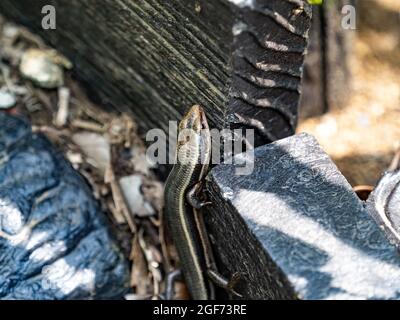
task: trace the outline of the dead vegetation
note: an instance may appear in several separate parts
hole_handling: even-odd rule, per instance
[[[48,50],[42,41],[24,29],[0,19],[0,89],[6,96],[0,96],[0,105],[8,113],[20,115],[29,119],[32,124],[33,131],[46,135],[63,153],[71,163],[86,179],[110,220],[115,234],[128,257],[132,260],[131,281],[132,292],[125,298],[130,299],[158,299],[163,291],[164,277],[174,263],[176,256],[165,239],[161,217],[163,202],[163,185],[154,172],[152,164],[146,159],[145,147],[137,132],[137,126],[131,116],[106,111],[92,102],[74,79],[69,69],[73,67],[68,60],[52,50]],[[24,70],[21,66],[21,59],[25,63]],[[49,74],[42,74],[44,69]]]

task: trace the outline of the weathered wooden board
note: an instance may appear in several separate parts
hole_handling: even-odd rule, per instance
[[[299,112],[300,119],[303,119],[314,116],[319,116],[328,110],[326,95],[326,84],[324,71],[325,59],[326,55],[323,53],[325,49],[323,45],[324,40],[322,37],[321,10],[321,6],[313,6],[312,25],[310,29],[309,44],[305,58],[304,65],[304,69],[302,83],[302,94],[300,99]]]
[[[235,272],[242,273],[242,280],[237,290],[248,299],[396,299],[400,298],[400,258],[396,248],[390,244],[382,231],[357,197],[349,184],[314,138],[306,134],[300,134],[255,149],[255,170],[249,175],[238,176],[235,171],[242,165],[222,164],[214,168],[209,175],[207,185],[213,205],[209,206],[205,216],[223,273],[227,276]]]
[[[99,96],[103,102],[121,110],[130,110],[136,117],[142,129],[158,128],[167,129],[169,120],[177,120],[190,105],[197,103],[204,106],[213,127],[256,128],[258,135],[258,145],[293,134],[296,125],[300,83],[302,74],[301,70],[311,16],[311,9],[305,0],[217,0],[213,1],[197,0],[104,0],[100,1],[34,0],[1,0],[0,9],[3,14],[29,27],[73,61],[77,76],[86,82],[93,96]],[[43,30],[41,26],[43,5],[54,5],[57,13],[57,30]]]
[[[308,50],[305,61],[302,89],[302,95],[300,103],[300,117],[305,118],[320,115],[330,110],[337,108],[344,107],[351,94],[351,85],[352,81],[351,70],[351,60],[355,31],[351,29],[344,29],[342,26],[342,10],[344,6],[349,5],[356,7],[356,0],[325,0],[323,6],[314,6],[313,11],[312,26],[310,32],[310,38]]]

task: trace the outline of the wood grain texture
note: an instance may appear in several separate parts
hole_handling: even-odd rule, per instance
[[[193,103],[201,104],[206,110],[212,126],[218,128],[256,128],[260,144],[293,134],[296,124],[303,56],[307,43],[307,34],[310,23],[310,6],[303,0],[259,0],[249,1],[247,6],[238,6],[227,0],[204,1],[186,0],[102,0],[79,1],[55,0],[5,0],[0,2],[0,9],[4,14],[36,31],[51,45],[58,49],[74,62],[76,75],[85,81],[94,97],[100,97],[102,102],[120,110],[130,110],[136,117],[142,129],[160,128],[167,129],[169,120],[177,120]],[[41,7],[47,4],[55,5],[57,13],[57,30],[43,30],[41,26]]]
[[[341,12],[344,5],[350,5],[356,6],[356,0],[326,0],[323,6],[314,6],[313,11],[312,26],[310,30],[310,37],[308,51],[305,58],[304,70],[299,114],[301,119],[321,115],[328,111],[344,107],[351,94],[352,75],[351,74],[351,58],[353,50],[355,30],[342,29],[342,20],[343,16]]]
[[[367,211],[339,170],[313,137],[307,134],[299,134],[255,149],[253,173],[246,175],[237,175],[237,169],[241,167],[239,155],[236,164],[222,164],[213,168],[207,178],[207,187],[212,204],[206,207],[205,218],[219,263],[219,267],[226,278],[237,271],[243,276],[237,290],[247,299],[345,299],[400,299],[400,262],[398,250],[385,236],[381,228],[382,220],[377,224]],[[399,218],[395,216],[399,195],[390,196],[399,184],[400,172],[388,174],[373,197],[378,201],[369,202],[373,211],[386,203],[393,225],[399,227]]]
[[[256,3],[253,8],[244,8],[238,16],[235,26],[235,32],[233,59],[233,73],[230,99],[228,109],[233,118],[233,123],[244,124],[255,129],[266,141],[273,141],[293,134],[297,124],[297,111],[302,73],[303,55],[307,46],[308,32],[311,15],[311,8],[300,1],[289,1],[275,0],[260,4]]]

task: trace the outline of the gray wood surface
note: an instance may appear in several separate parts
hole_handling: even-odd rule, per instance
[[[307,45],[307,37],[312,10],[305,0],[262,0],[244,1],[222,0],[209,1],[181,0],[104,0],[100,1],[34,0],[1,0],[0,11],[8,17],[29,27],[74,62],[76,75],[86,83],[93,98],[98,97],[102,102],[120,110],[131,110],[142,129],[162,128],[167,129],[169,120],[177,120],[194,103],[204,105],[213,128],[255,128],[258,134],[257,145],[293,134],[296,125],[303,54]],[[48,4],[54,5],[57,13],[57,30],[43,30],[41,26],[41,8]]]
[[[400,257],[395,246],[391,244],[357,197],[349,184],[314,138],[306,134],[300,134],[255,149],[255,170],[249,175],[237,176],[236,171],[240,164],[220,164],[209,173],[207,186],[213,205],[208,206],[205,216],[221,269],[226,277],[238,271],[243,275],[237,290],[247,299],[400,299]]]
[[[299,113],[301,118],[306,118],[321,115],[328,111],[345,107],[347,102],[351,95],[352,80],[351,69],[351,58],[353,50],[355,30],[342,28],[342,8],[346,5],[351,5],[356,6],[356,0],[325,0],[323,6],[313,6],[313,13],[312,26],[310,32],[310,38],[308,50],[305,61],[302,89],[302,94]]]

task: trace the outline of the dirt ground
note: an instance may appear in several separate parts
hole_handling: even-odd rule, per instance
[[[336,107],[328,113],[322,116],[308,119],[299,124],[298,132],[307,132],[313,134],[318,140],[324,149],[331,157],[352,185],[375,185],[381,174],[389,165],[400,142],[400,124],[399,120],[400,112],[400,0],[360,0],[359,4],[357,26],[352,65],[353,80],[351,97],[346,105]]]

